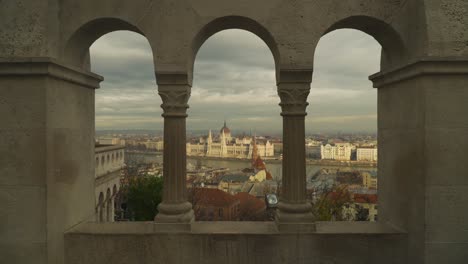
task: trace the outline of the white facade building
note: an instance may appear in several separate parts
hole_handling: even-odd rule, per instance
[[[101,145],[120,145],[124,146],[125,144],[125,139],[118,138],[114,137],[113,138],[105,137],[103,138],[98,138],[98,143]]]
[[[378,153],[377,148],[357,148],[357,161],[369,161],[376,162],[378,157]]]
[[[148,150],[163,151],[164,147],[164,141],[162,140],[158,141],[149,141],[142,143],[145,145]]]
[[[333,146],[329,144],[325,145],[321,145],[321,159],[324,160],[342,160],[347,161],[351,160],[351,155],[353,147],[350,143],[337,143]]]
[[[95,198],[96,222],[114,222],[114,214],[115,210],[114,205],[115,196],[120,189],[120,184],[121,170],[124,166],[124,146],[108,145],[95,145]]]
[[[265,141],[259,142],[249,137],[237,138],[233,138],[229,129],[225,124],[221,129],[219,138],[215,140],[210,129],[207,138],[200,138],[198,142],[194,143],[186,143],[186,149],[187,155],[192,156],[226,157],[239,158],[251,158],[254,146],[256,144],[258,155],[262,157],[269,157],[274,156],[274,145],[267,140]]]
[[[377,176],[372,174],[369,172],[366,172],[362,173],[362,178],[363,182],[362,185],[366,188],[370,189],[374,189],[376,190],[378,185],[378,181]]]

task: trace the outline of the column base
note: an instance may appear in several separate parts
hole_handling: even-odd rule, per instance
[[[159,213],[155,217],[154,221],[158,223],[190,223],[194,221],[194,214],[191,203],[187,202],[179,203],[165,203],[163,202],[159,204],[158,209]]]
[[[291,223],[314,224],[315,218],[312,212],[312,205],[309,203],[299,203],[299,204],[283,202],[279,202],[277,211],[276,212],[276,222],[279,224],[293,224]]]
[[[312,212],[312,208],[311,204],[307,203],[296,204],[284,202],[280,202],[278,205],[278,209],[276,212],[276,221],[277,227],[279,232],[294,233],[308,233],[316,231],[315,218]]]

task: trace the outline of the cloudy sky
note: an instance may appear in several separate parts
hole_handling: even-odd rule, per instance
[[[268,132],[280,133],[282,125],[280,115],[279,98],[276,91],[274,65],[273,57],[265,43],[253,34],[242,30],[228,30],[217,33],[207,40],[196,56],[194,78],[188,113],[187,128],[195,130],[208,129],[218,130],[226,118],[229,127],[235,132],[254,131],[259,133]],[[340,30],[329,33],[322,38],[316,51],[314,75],[308,100],[309,104],[306,122],[306,132],[310,133],[335,131],[350,132],[362,131],[373,132],[377,130],[377,92],[367,77],[379,70],[380,46],[372,37],[355,30]],[[91,49],[92,70],[104,76],[105,80],[96,92],[96,129],[162,129],[161,100],[158,94],[153,68],[151,48],[145,38],[135,33],[123,31],[119,31],[105,35],[94,43]]]

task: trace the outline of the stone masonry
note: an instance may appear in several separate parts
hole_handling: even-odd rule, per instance
[[[222,263],[438,263],[466,263],[468,256],[468,12],[468,1],[464,0],[199,0],[47,0],[0,0],[0,202],[0,263]],[[210,225],[193,222],[193,211],[187,199],[185,183],[185,127],[192,83],[194,59],[203,42],[218,31],[233,28],[248,30],[262,39],[270,49],[275,61],[278,92],[283,121],[284,153],[283,167],[284,191],[275,223],[214,223]],[[349,27],[373,36],[382,46],[381,71],[370,77],[378,91],[378,122],[379,218],[377,223],[315,223],[311,208],[305,199],[305,169],[304,122],[314,66],[314,51],[321,37],[330,31]],[[140,223],[95,223],[94,96],[102,77],[90,72],[89,46],[100,37],[115,30],[130,30],[145,36],[153,50],[154,69],[164,112],[164,198],[154,222]]]

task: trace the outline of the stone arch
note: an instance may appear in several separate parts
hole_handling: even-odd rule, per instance
[[[104,166],[105,160],[105,158],[102,154],[101,159],[101,166]]]
[[[89,67],[89,49],[95,41],[104,35],[115,31],[124,30],[131,31],[140,34],[145,37],[146,37],[142,30],[129,22],[119,18],[106,17],[104,18],[99,18],[89,21],[77,28],[77,30],[66,40],[66,44],[64,50],[64,57],[65,61],[74,65],[84,68]],[[154,51],[152,47],[153,54],[154,56]]]
[[[273,56],[275,63],[275,68],[278,69],[280,62],[280,54],[277,43],[271,33],[262,25],[258,22],[250,18],[241,16],[227,16],[223,17],[220,17],[210,21],[200,29],[192,41],[192,47],[190,56],[191,64],[191,71],[193,71],[196,56],[200,48],[208,38],[221,31],[229,29],[239,29],[251,32],[264,41],[264,42],[269,48]]]
[[[112,188],[112,196],[115,196],[116,195],[118,190],[117,191],[117,187],[115,183]]]
[[[381,63],[381,68],[390,67],[405,60],[408,56],[406,46],[403,39],[398,31],[393,26],[386,22],[377,18],[362,15],[360,16],[350,16],[337,21],[326,29],[322,36],[326,35],[326,34],[339,29],[355,29],[363,32],[371,36],[382,46]]]

